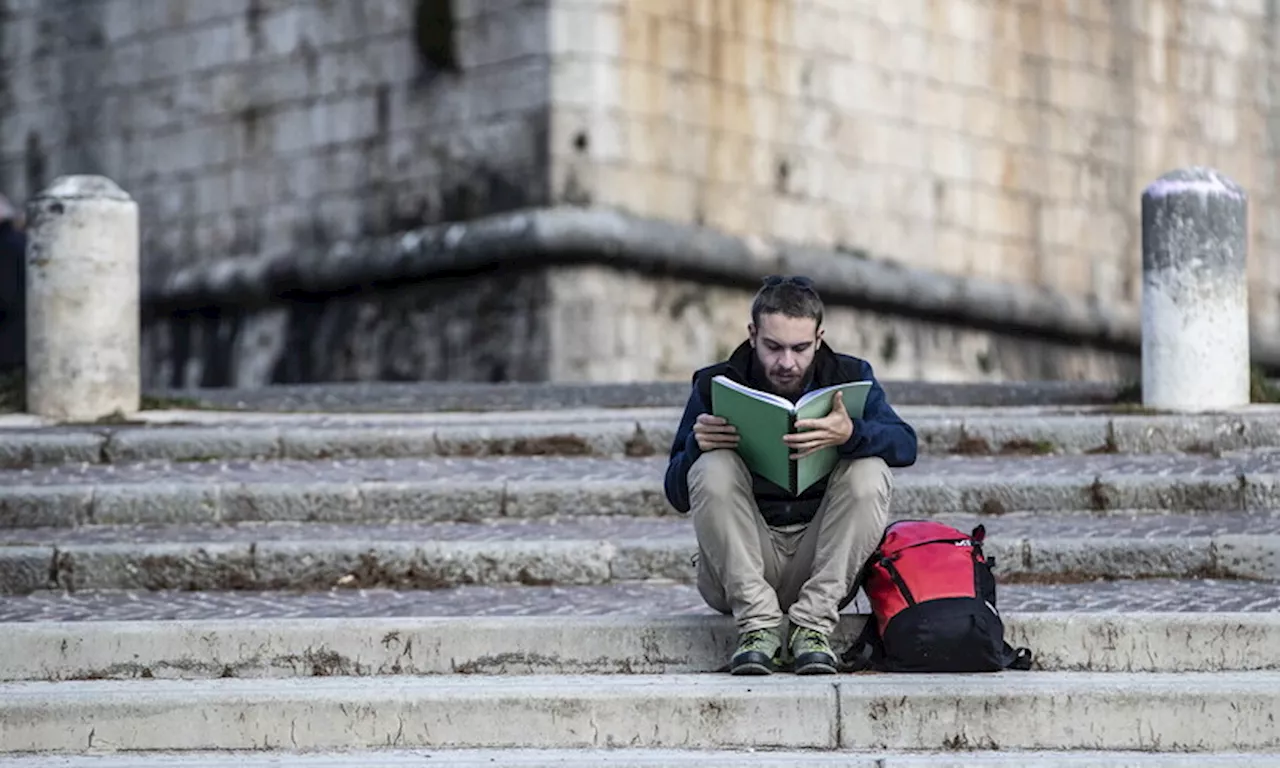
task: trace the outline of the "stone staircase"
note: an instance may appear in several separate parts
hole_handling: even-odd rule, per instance
[[[660,481],[678,409],[660,407],[406,414],[159,411],[132,424],[42,425],[22,416],[0,419],[0,766],[784,765],[916,766],[1280,765],[1280,494],[1280,410],[1260,405],[1232,414],[1180,417],[1095,406],[993,408],[902,406],[922,440],[918,465],[897,472],[893,515],[986,525],[1011,641],[1034,648],[1037,669],[996,675],[910,676],[868,674],[740,680],[718,673],[735,639],[731,620],[707,610],[692,587],[694,539],[689,521],[667,508]],[[857,633],[867,606],[860,597],[847,609],[839,640]]]

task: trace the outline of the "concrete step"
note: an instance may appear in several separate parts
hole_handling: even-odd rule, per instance
[[[144,412],[136,425],[47,426],[11,419],[7,429],[0,420],[0,469],[75,463],[123,463],[143,461],[208,461],[213,460],[557,455],[607,457],[665,456],[669,451],[682,409],[660,408],[590,409],[485,413],[381,414],[304,414],[188,412]],[[998,409],[903,407],[900,413],[916,428],[922,455],[972,454],[989,455],[1188,452],[1206,454],[1280,446],[1280,408],[1260,405],[1232,413],[1185,415],[1122,413],[1074,408],[1004,408]]]
[[[591,585],[650,580],[689,582],[695,579],[696,539],[688,518],[577,517],[564,520],[493,520],[476,523],[349,525],[309,523],[249,523],[233,525],[109,526],[0,530],[0,592],[19,594],[39,589],[321,590],[335,588],[379,588],[430,589],[468,584]],[[1280,580],[1280,515],[1241,512],[1233,515],[1144,515],[1110,518],[1076,515],[1042,519],[1026,515],[991,519],[985,549],[995,560],[997,577],[1002,583],[1193,577]],[[982,519],[972,516],[939,516],[941,520],[968,531]]]
[[[116,466],[82,465],[23,470],[0,470],[0,527],[69,526],[92,522],[100,524],[277,521],[355,522],[475,520],[498,517],[528,518],[578,514],[660,516],[672,511],[662,491],[665,460],[544,457],[167,463]],[[1134,456],[1108,455],[1041,457],[928,457],[895,472],[894,510],[912,518],[947,513],[998,515],[1013,511],[1071,511],[1157,510],[1188,513],[1280,509],[1280,452],[1255,451],[1217,458],[1188,455]]]
[[[737,637],[733,619],[704,610],[700,616],[526,616],[399,618],[222,619],[197,621],[47,622],[0,624],[0,644],[8,650],[0,659],[0,680],[185,679],[217,678],[473,674],[666,674],[717,671],[727,662]],[[1008,642],[1032,649],[1037,670],[1150,672],[1280,670],[1280,613],[1018,613],[1005,611]],[[847,614],[831,641],[842,651],[862,627],[866,614]]]
[[[325,677],[272,679],[22,682],[0,684],[0,752],[119,750],[325,750],[385,747],[570,748],[737,748],[903,750],[1138,750],[1151,752],[1280,751],[1280,731],[1273,720],[1280,703],[1280,672],[1108,673],[1031,671],[986,675],[852,675],[820,680],[784,675],[748,680],[723,675],[457,676]]]
[[[668,766],[698,766],[702,768],[790,768],[794,766],[841,766],[845,768],[1072,768],[1272,768],[1280,763],[1280,753],[1199,753],[1182,755],[1126,752],[994,751],[896,752],[836,751],[617,749],[547,750],[531,749],[369,750],[301,754],[282,752],[261,753],[167,752],[161,755],[134,754],[57,757],[0,757],[0,768],[268,768],[395,768],[446,765],[456,768],[489,768],[496,766],[518,766],[522,768],[549,768],[553,766],[609,766],[613,768],[656,768]]]

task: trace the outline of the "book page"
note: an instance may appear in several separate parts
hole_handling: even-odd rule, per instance
[[[783,397],[749,387],[734,381],[725,376],[715,376],[713,381],[743,394],[763,401],[772,403],[790,412],[793,408],[791,401]]]

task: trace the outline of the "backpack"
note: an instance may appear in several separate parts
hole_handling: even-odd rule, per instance
[[[851,672],[867,669],[890,672],[982,672],[1030,668],[1032,654],[1028,648],[1013,649],[1004,639],[1004,625],[996,607],[996,585],[993,573],[994,563],[981,552],[986,528],[980,524],[969,536],[950,526],[932,521],[904,520],[890,524],[856,580],[870,599],[871,613],[861,634],[841,657]]]

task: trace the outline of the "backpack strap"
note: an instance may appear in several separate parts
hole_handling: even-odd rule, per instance
[[[1025,647],[1019,647],[1015,649],[1006,642],[1004,645],[1005,655],[1008,660],[1005,665],[1005,669],[1024,671],[1030,670],[1032,665],[1033,655],[1030,649]]]
[[[857,672],[879,669],[884,654],[882,642],[877,629],[875,615],[871,614],[867,618],[863,628],[850,645],[841,655],[841,672]]]

